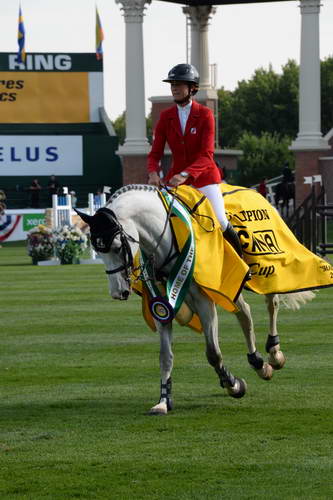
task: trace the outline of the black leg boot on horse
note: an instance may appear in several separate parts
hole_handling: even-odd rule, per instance
[[[274,370],[279,370],[283,368],[285,364],[286,360],[285,356],[280,349],[280,340],[278,335],[272,336],[268,335],[265,348],[266,348],[266,351],[269,355],[268,359],[268,363],[271,365]]]
[[[149,411],[149,415],[165,415],[173,409],[173,403],[171,395],[172,393],[172,380],[170,376],[164,385],[161,379],[160,390],[160,398],[158,403]],[[166,404],[166,411],[163,409]]]

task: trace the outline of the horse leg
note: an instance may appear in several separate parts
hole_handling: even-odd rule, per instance
[[[267,338],[266,345],[266,352],[269,354],[268,359],[268,363],[276,370],[282,369],[286,361],[286,359],[283,353],[280,349],[280,341],[277,329],[277,318],[279,307],[279,296],[276,294],[266,294],[266,302],[270,320],[270,332]]]
[[[173,366],[172,337],[172,323],[164,325],[157,321],[156,322],[156,326],[160,336],[160,370],[161,374],[160,391],[160,398],[158,403],[150,409],[149,414],[152,415],[165,415],[172,410],[173,406],[171,395],[172,387],[171,373]]]
[[[226,389],[229,395],[235,398],[240,398],[245,395],[247,386],[245,381],[235,376],[224,366],[218,340],[218,319],[215,304],[209,299],[201,293],[197,286],[191,286],[190,300],[189,304],[193,311],[198,313],[203,327],[206,344],[206,356],[209,363],[215,370],[219,378],[221,387]]]
[[[242,329],[244,335],[248,350],[247,358],[250,365],[255,370],[259,377],[265,380],[271,380],[273,373],[273,369],[269,363],[265,362],[260,352],[256,348],[256,341],[250,307],[248,303],[246,303],[242,294],[240,294],[237,303],[239,310],[236,314],[237,319]]]

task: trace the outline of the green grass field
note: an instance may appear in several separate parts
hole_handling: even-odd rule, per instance
[[[22,245],[7,244],[0,247],[1,372],[0,427],[0,500],[141,499],[164,500],[245,499],[333,499],[332,470],[333,429],[332,408],[333,289],[321,290],[314,301],[295,313],[282,310],[279,317],[279,328],[282,347],[287,357],[287,365],[268,382],[260,380],[247,364],[245,342],[232,314],[220,312],[221,346],[227,366],[237,375],[246,378],[249,392],[240,400],[229,398],[219,387],[216,375],[205,359],[203,337],[176,325],[174,339],[175,364],[173,373],[175,410],[166,417],[149,417],[146,413],[159,397],[158,336],[148,330],[141,316],[139,298],[133,297],[126,303],[111,301],[103,265],[79,265],[46,267],[32,266]],[[252,294],[245,294],[253,310],[259,348],[263,353],[267,330],[264,300]]]

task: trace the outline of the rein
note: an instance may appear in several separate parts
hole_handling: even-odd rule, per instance
[[[150,278],[145,277],[145,273],[146,269],[149,264],[151,265],[152,275],[151,281],[156,281],[155,262],[155,253],[159,246],[163,238],[170,220],[172,214],[172,210],[175,199],[175,195],[171,192],[172,200],[170,206],[166,209],[167,215],[164,226],[162,232],[149,256],[147,256],[144,264],[139,266],[138,269],[140,269],[140,275],[136,278],[139,280],[146,281]],[[177,250],[172,256],[173,242],[173,237],[172,239],[171,246],[165,259],[163,263],[157,271],[161,275],[160,271],[170,262],[177,257],[178,253]]]

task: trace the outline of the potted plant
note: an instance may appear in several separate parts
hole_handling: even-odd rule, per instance
[[[82,255],[84,251],[87,247],[87,236],[81,231],[79,227],[65,225],[58,229],[53,231],[53,239],[55,250],[56,255],[59,259],[61,264],[78,264],[80,256]]]
[[[52,232],[49,228],[44,225],[40,224],[32,229],[27,233],[27,247],[28,255],[31,256],[33,265],[37,265],[38,261],[44,261],[50,259],[54,254],[54,249]]]

